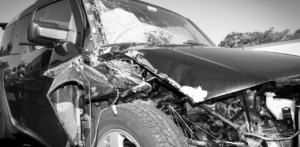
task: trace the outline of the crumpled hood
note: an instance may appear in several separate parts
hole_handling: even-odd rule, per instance
[[[181,46],[183,47],[169,47],[146,49],[138,50],[145,54],[145,58],[160,72],[166,74],[176,81],[181,85],[186,85],[196,87],[201,86],[203,90],[207,90],[209,95],[205,98],[208,99],[216,97],[242,90],[271,81],[289,77],[300,78],[300,57],[273,53],[259,52],[248,50],[234,49],[211,47]]]

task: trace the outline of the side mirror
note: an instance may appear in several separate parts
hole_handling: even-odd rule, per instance
[[[50,47],[54,47],[57,42],[62,42],[66,41],[68,33],[68,30],[66,29],[59,28],[59,25],[54,23],[34,21],[30,23],[28,27],[27,34],[28,41],[42,46]]]
[[[54,47],[54,51],[53,49],[51,57],[49,64],[49,68],[55,67],[56,66],[67,61],[80,55],[81,53],[82,55],[82,49],[74,44],[70,42],[68,42],[66,43],[60,44]]]
[[[5,30],[5,28],[7,25],[7,23],[0,23],[0,28],[1,26],[2,30]]]

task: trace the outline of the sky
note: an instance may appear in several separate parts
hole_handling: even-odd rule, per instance
[[[296,29],[300,29],[300,0],[142,0],[149,3],[160,6],[178,13],[179,14],[190,19],[217,45],[231,32],[244,32],[265,31],[273,26],[276,31],[282,31],[289,28],[292,34]],[[0,22],[8,22],[17,14],[36,1],[37,0],[0,0]],[[0,30],[0,41],[4,31]]]

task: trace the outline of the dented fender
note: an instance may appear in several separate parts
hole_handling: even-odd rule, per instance
[[[112,83],[109,80],[106,76],[98,71],[87,65],[83,63],[80,63],[80,65],[71,64],[56,74],[57,75],[54,79],[52,84],[47,94],[48,98],[51,98],[51,93],[52,93],[57,89],[65,84],[72,82],[74,82],[83,87],[86,95],[87,96],[91,98],[98,97],[112,93],[116,92],[117,87]]]

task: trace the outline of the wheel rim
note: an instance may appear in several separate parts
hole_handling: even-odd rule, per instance
[[[127,147],[127,144],[124,146],[124,140],[129,141],[130,146],[128,146],[129,147],[140,147],[140,146],[136,140],[128,133],[122,130],[117,129],[113,129],[104,134],[99,141],[97,147]]]

